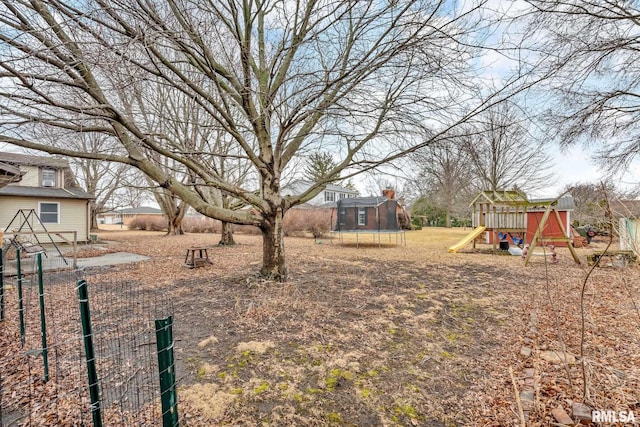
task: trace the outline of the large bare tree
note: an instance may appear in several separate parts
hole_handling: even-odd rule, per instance
[[[336,167],[326,175],[334,178],[344,168],[370,169],[433,142],[416,139],[416,130],[429,127],[435,139],[477,110],[470,102],[467,69],[477,51],[474,46],[487,29],[478,32],[482,2],[407,0],[386,1],[248,0],[197,1],[93,0],[71,3],[54,0],[0,0],[0,47],[3,53],[0,65],[0,142],[80,158],[92,158],[129,164],[200,213],[223,221],[259,226],[263,235],[263,275],[283,280],[287,275],[282,227],[283,214],[292,206],[312,199],[327,182],[318,181],[302,195],[281,196],[281,182],[297,153],[330,149],[336,156]],[[247,179],[242,185],[223,176],[210,163],[211,156],[226,156],[228,152],[200,155],[145,119],[141,104],[131,99],[140,87],[164,87],[170,96],[185,96],[209,116],[206,122],[228,135],[226,141],[252,165],[254,179]],[[124,152],[119,155],[51,147],[32,138],[35,129],[45,126],[73,132],[95,132],[117,138]],[[202,188],[214,189],[251,209],[232,209],[210,202]],[[169,159],[181,168],[177,175],[158,164],[159,158]],[[194,179],[183,179],[182,172]]]
[[[512,101],[506,101],[485,111],[474,119],[464,139],[464,145],[468,154],[476,188],[480,190],[505,190],[517,188],[525,192],[547,188],[551,179],[551,158],[548,152],[549,145],[537,138],[529,131],[530,120]]]
[[[562,144],[582,143],[597,147],[595,158],[611,171],[621,171],[640,154],[640,40],[640,5],[635,1],[591,0],[527,0],[529,7],[523,14],[527,26],[522,33],[526,35],[518,47],[530,50],[526,55],[537,70],[551,77],[542,88],[546,97],[544,106],[549,112],[547,119],[551,127],[548,135],[558,138]]]
[[[432,145],[416,152],[411,157],[418,172],[418,177],[414,181],[414,185],[423,201],[428,201],[444,211],[446,228],[452,226],[452,215],[462,216],[468,209],[468,205],[473,196],[474,188],[472,184],[474,175],[472,166],[466,146],[465,140],[471,137],[468,134],[448,139]]]
[[[146,205],[150,203],[154,200],[153,193],[153,188],[148,187],[148,182],[143,174],[137,169],[129,167],[126,173],[125,178],[120,187],[113,194],[110,198],[106,207],[110,210],[127,207],[138,208]]]

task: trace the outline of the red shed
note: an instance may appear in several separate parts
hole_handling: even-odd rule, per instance
[[[554,239],[562,237],[570,237],[571,213],[574,209],[574,202],[572,196],[564,196],[558,200],[556,208],[563,227],[567,234],[563,235],[560,225],[555,215],[550,215],[543,228],[541,238],[544,243],[544,239]],[[531,242],[541,222],[549,204],[556,199],[535,199],[530,201],[530,205],[527,209],[527,217],[526,242]],[[566,247],[568,242],[560,241],[554,241],[554,245],[558,247]]]

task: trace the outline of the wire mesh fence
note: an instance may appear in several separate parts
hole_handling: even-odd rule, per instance
[[[138,282],[113,281],[97,278],[87,280],[81,271],[72,269],[62,260],[48,259],[44,269],[43,254],[34,254],[27,257],[12,248],[1,253],[2,265],[0,292],[4,309],[0,324],[0,426],[84,425],[171,426],[178,425],[177,408],[173,370],[173,339],[171,331],[172,306],[162,295]]]

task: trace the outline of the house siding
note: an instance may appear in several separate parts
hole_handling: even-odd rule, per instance
[[[319,206],[327,203],[325,192],[335,193],[335,198],[333,204],[342,198],[351,198],[356,196],[357,192],[340,186],[330,185],[313,198],[306,203],[310,205]],[[302,181],[296,181],[282,188],[282,196],[291,195],[296,195],[301,194],[309,188],[313,183]]]
[[[30,166],[20,165],[20,170],[26,172],[23,176],[21,181],[15,185],[21,186],[34,187],[40,187],[39,176],[40,178],[39,168],[35,166]]]
[[[10,223],[20,209],[27,210],[34,209],[37,214],[40,202],[55,203],[59,203],[59,223],[55,224],[49,223],[45,224],[46,229],[51,233],[62,231],[77,231],[77,240],[81,242],[89,240],[89,231],[86,225],[88,224],[88,201],[81,199],[62,199],[42,198],[20,197],[2,197],[0,200],[0,226],[3,231]],[[7,231],[8,232],[18,230],[22,222],[19,217]],[[37,223],[31,225],[35,231],[42,231],[42,227]],[[64,240],[52,233],[51,238],[57,242],[63,242]],[[71,241],[73,236],[65,233],[63,237]],[[23,227],[23,231],[28,231],[28,228]],[[37,237],[42,241],[42,234]]]
[[[619,218],[619,227],[620,249],[623,250],[630,250],[639,253],[640,251],[640,220],[631,218]]]

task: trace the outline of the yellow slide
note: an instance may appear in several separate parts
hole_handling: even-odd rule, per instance
[[[477,237],[486,230],[486,226],[479,226],[472,230],[472,231],[456,244],[450,247],[449,247],[448,251],[452,253],[456,253],[460,249],[465,246]]]

